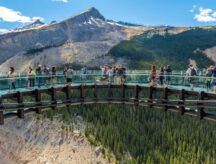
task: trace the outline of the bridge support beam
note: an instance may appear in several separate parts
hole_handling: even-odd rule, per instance
[[[51,98],[52,104],[51,102],[52,106],[51,108],[54,110],[56,110],[56,106],[55,106],[57,103],[57,99],[56,90],[53,86],[51,89]]]
[[[108,100],[111,101],[112,99],[112,85],[110,83],[108,86]]]
[[[153,94],[153,88],[151,85],[148,89],[148,105],[149,103],[148,107],[151,108],[152,108],[153,104],[152,106],[153,100],[152,102]]]
[[[36,106],[41,106],[42,105],[41,100],[41,95],[39,90],[37,88],[35,91],[35,96]],[[35,110],[37,114],[40,114],[41,112],[41,108],[40,107],[36,107]]]
[[[23,119],[24,117],[24,109],[18,109],[17,114],[19,118]]]
[[[198,109],[197,107],[198,111],[198,117],[201,121],[205,115],[203,104],[204,106],[204,104],[200,102],[197,103]],[[203,91],[199,93],[198,99],[200,100],[204,100],[205,92],[203,92]]]
[[[68,84],[64,89],[66,97],[66,102],[69,103],[71,102],[70,98],[71,96],[70,86]],[[66,107],[70,107],[70,105],[68,104],[67,103]]]
[[[180,97],[179,106],[179,111],[181,115],[184,115],[185,111],[184,103],[185,97],[185,91],[183,88],[181,91],[180,89],[180,94],[178,95],[180,95],[179,99]]]
[[[82,85],[80,85],[80,101],[83,102],[84,102],[84,86]]]
[[[125,84],[122,84],[121,87],[121,101],[124,102],[125,100]]]
[[[17,111],[17,113],[18,117],[23,119],[24,117],[24,109],[23,100],[23,96],[21,92],[17,92],[17,97],[18,107],[20,107]]]
[[[168,110],[167,99],[168,101],[168,89],[166,86],[163,91],[163,99],[162,104],[164,104],[164,108],[163,106],[165,112],[166,111]]]
[[[4,125],[4,114],[3,110],[0,110],[0,125]]]
[[[3,125],[4,123],[4,114],[2,102],[2,99],[0,97],[0,125]]]
[[[94,102],[97,103],[97,99],[98,95],[97,90],[97,86],[98,85],[94,84],[93,91],[94,98]]]
[[[140,90],[138,85],[136,85],[135,88],[135,98],[134,102],[135,106],[138,106],[139,104],[139,94]]]

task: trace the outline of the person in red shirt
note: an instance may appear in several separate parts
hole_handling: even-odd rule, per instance
[[[150,86],[156,86],[157,84],[157,70],[155,65],[153,65],[151,69],[151,72],[149,76]]]

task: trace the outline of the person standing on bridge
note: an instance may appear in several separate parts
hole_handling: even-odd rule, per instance
[[[113,77],[113,83],[116,84],[116,73],[117,71],[116,66],[114,66],[112,67]]]
[[[172,69],[170,65],[169,65],[165,68],[166,80],[166,84],[169,85],[170,85],[171,81]]]
[[[10,69],[8,73],[9,83],[9,88],[11,91],[11,88],[15,90],[16,89],[15,82],[15,76],[16,76],[14,67],[10,67]]]
[[[28,87],[34,87],[35,85],[35,76],[36,74],[32,67],[30,65],[28,72]]]
[[[69,67],[65,66],[63,71],[64,79],[65,77],[65,82],[67,82],[67,72],[68,68]]]
[[[42,70],[41,65],[38,65],[37,70],[36,68],[36,73],[38,84],[38,88],[40,88],[42,84]]]
[[[101,73],[102,78],[105,74],[105,69],[104,65],[102,65],[100,66],[101,72]]]
[[[123,85],[126,81],[127,75],[127,71],[125,67],[122,67],[123,71]]]
[[[87,79],[87,66],[85,65],[81,70],[81,78],[82,82],[84,82],[85,83]]]
[[[206,85],[208,91],[211,87],[212,73],[213,75],[212,70],[212,69],[210,66],[207,70],[206,75],[207,79],[206,80]]]
[[[49,85],[50,79],[50,71],[49,67],[48,67],[45,65],[44,64],[43,72],[45,76],[44,78],[45,80],[45,84],[48,85]]]
[[[186,72],[186,77],[188,80],[190,84],[190,85],[194,85],[191,83],[193,83],[195,79],[196,78],[192,77],[197,75],[197,71],[194,67],[193,64],[190,64],[189,67]]]
[[[64,74],[67,84],[70,85],[72,83],[72,79],[73,71],[70,67],[65,66],[63,74]]]
[[[214,92],[215,90],[216,92],[216,67],[213,67],[212,70],[212,75],[211,86]]]
[[[124,70],[122,66],[120,64],[117,68],[116,73],[116,79],[117,85],[123,85],[124,83],[124,78],[123,80],[124,76],[123,78],[124,74]]]
[[[164,67],[161,67],[160,70],[159,78],[160,84],[162,87],[164,84]]]
[[[157,86],[157,70],[155,65],[154,64],[151,68],[151,72],[149,76],[150,86]]]
[[[111,66],[108,66],[108,72],[107,70],[108,78],[108,83],[111,84],[113,83],[113,70]]]
[[[53,65],[52,68],[51,73],[52,85],[55,85],[57,81],[56,72],[56,66]]]
[[[108,79],[108,73],[109,69],[108,66],[106,66],[102,65],[101,67],[100,65],[101,70],[101,74],[100,81],[102,83],[107,83]]]

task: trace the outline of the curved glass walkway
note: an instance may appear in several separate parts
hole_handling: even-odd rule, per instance
[[[28,77],[24,75],[20,76],[14,78],[0,77],[0,95],[2,95],[11,92],[23,91],[28,90],[32,90],[38,88],[46,88],[62,86],[69,84],[72,85],[78,85],[82,84],[86,85],[91,84],[119,84],[120,76],[103,76],[102,77],[100,73],[90,74],[83,75],[81,74],[74,74],[66,77],[66,76],[60,74],[55,76],[36,76]],[[199,76],[188,77],[177,74],[173,75],[163,75],[163,85],[160,85],[159,76],[157,79],[157,87],[164,87],[173,88],[181,90],[182,89],[199,92],[204,91],[210,93],[216,93],[216,92],[209,88],[207,88],[207,82],[214,80],[216,81],[216,77],[205,77],[201,75]],[[149,86],[150,84],[149,77],[149,73],[130,73],[122,78],[125,84],[132,85],[142,85]],[[16,89],[12,89],[11,84],[14,81]],[[67,78],[72,81],[72,82],[68,83]],[[30,82],[32,83],[30,86]]]

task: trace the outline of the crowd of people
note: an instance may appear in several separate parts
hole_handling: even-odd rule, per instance
[[[38,67],[36,68],[29,67],[27,71],[27,82],[28,80],[27,87],[35,87],[36,83],[39,88],[44,84],[46,85],[51,84],[56,84],[57,80],[57,73],[56,66],[51,66],[51,69],[45,65],[44,66],[38,65]],[[121,85],[125,83],[127,74],[126,72],[126,68],[121,65],[110,66],[102,65],[100,67],[101,72],[100,77],[97,81],[101,83],[108,84],[116,84]],[[173,76],[172,72],[173,72],[172,66],[168,65],[164,67],[160,67],[159,72],[157,66],[153,65],[150,72],[148,79],[150,86],[155,86],[159,85],[161,86],[170,85]],[[206,81],[206,88],[216,91],[216,67],[210,65],[207,70],[205,77]],[[184,75],[184,80],[186,80],[192,85],[198,79],[194,76],[197,76],[197,71],[193,64],[190,64]],[[74,71],[69,66],[65,66],[61,76],[63,75],[66,83],[71,85]],[[15,78],[16,80],[16,73],[14,68],[10,66],[10,69],[8,73],[10,89],[16,89]],[[87,80],[88,69],[86,65],[81,69],[81,74],[80,76],[83,83]]]
[[[37,86],[40,88],[44,82],[46,84],[50,83],[54,84],[56,80],[56,66],[52,66],[51,69],[49,67],[45,66],[38,65],[37,69],[36,67],[35,69],[30,66],[27,71],[26,73],[27,75],[27,87],[35,87],[37,80]],[[16,73],[14,67],[10,67],[8,74],[9,82],[10,89],[16,89],[15,81],[16,79]]]
[[[153,65],[151,69],[150,75],[149,76],[150,86],[157,86],[158,84],[158,80],[159,82],[159,84],[162,86],[166,84],[169,85],[171,81],[171,79],[172,71],[173,71],[170,65],[169,65],[165,67],[160,67],[160,71],[158,75],[157,70],[157,69],[155,65]]]
[[[56,66],[51,66],[51,68],[50,68],[45,65],[44,66],[38,65],[38,67],[34,69],[30,66],[27,71],[26,73],[27,77],[27,87],[36,87],[36,83],[39,88],[44,84],[45,85],[52,84],[56,84],[58,76],[62,76],[63,75],[65,79],[65,82],[68,84],[72,83],[72,77],[74,72],[75,71],[68,66],[64,67],[62,74],[58,75],[57,74]],[[101,75],[99,81],[99,82],[104,83],[112,83],[118,84],[120,85],[124,83],[126,78],[126,68],[120,65],[116,66],[107,66],[101,65],[100,67],[101,71]],[[16,89],[15,81],[16,79],[16,73],[14,67],[10,67],[10,69],[8,73],[9,83],[10,89]],[[81,69],[81,73],[80,76],[83,83],[85,83],[87,79],[88,69],[86,65]]]
[[[111,67],[113,66],[106,66],[102,65],[100,66],[101,70],[101,75],[100,82],[114,84],[112,83],[120,85],[124,84],[124,83],[126,79],[126,68],[121,65],[115,66]]]
[[[169,85],[171,81],[172,73],[172,69],[170,65],[169,65],[166,67],[162,67],[161,66],[160,71],[157,75],[157,70],[156,66],[153,65],[151,69],[151,72],[149,76],[150,85],[153,86],[157,86],[158,84],[162,86],[166,84],[167,85]],[[204,77],[206,82],[206,86],[207,90],[211,89],[214,91],[216,91],[216,66],[209,66],[206,71],[206,73]],[[187,81],[191,86],[199,79],[195,76],[197,76],[197,70],[194,66],[193,64],[190,64],[184,75],[184,81]]]
[[[161,67],[160,70],[159,74],[157,74],[157,70],[156,66],[153,65],[151,69],[151,72],[149,78],[150,84],[151,86],[155,86],[158,85],[158,82],[161,86],[165,85],[169,85],[170,84],[173,70],[170,65],[169,65],[165,67]],[[197,76],[197,71],[193,64],[190,64],[187,70],[184,75],[184,80],[187,81],[192,85],[193,83],[197,78],[194,77]]]

